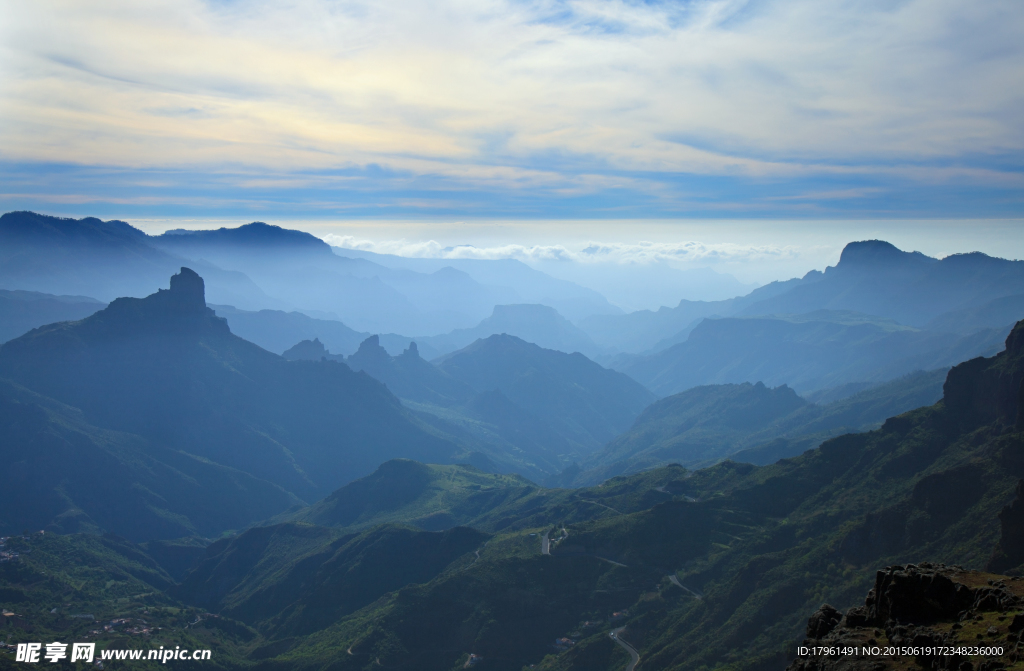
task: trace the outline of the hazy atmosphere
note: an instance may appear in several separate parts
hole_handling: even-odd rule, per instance
[[[1024,671],[1024,39],[1024,4],[1017,0],[652,0],[370,2],[332,0],[0,1],[0,671],[36,668],[205,671]]]

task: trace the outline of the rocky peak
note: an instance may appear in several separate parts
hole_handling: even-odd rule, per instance
[[[346,359],[346,363],[354,370],[358,371],[363,370],[378,378],[392,363],[392,357],[380,344],[378,335],[372,335],[361,343],[357,352]]]
[[[303,340],[281,354],[285,359],[292,360],[311,360],[318,361],[331,355],[317,337],[312,340]]]
[[[382,348],[379,341],[379,335],[371,335],[359,344],[358,353],[368,354]]]
[[[899,249],[890,243],[882,240],[869,240],[848,243],[841,253],[840,260],[836,267],[837,270],[894,270],[909,266],[913,267],[938,261],[919,252],[906,252]]]
[[[182,267],[178,274],[171,277],[170,282],[169,295],[178,303],[184,306],[200,307],[206,308],[204,279],[188,267]]]
[[[400,358],[405,359],[412,360],[421,359],[420,354],[417,346],[415,342],[410,342],[408,348],[401,353]]]
[[[949,371],[943,390],[943,397],[946,407],[955,415],[979,425],[999,419],[1009,425],[1016,424],[1018,428],[1024,428],[1024,400],[1021,395],[1024,384],[1024,321],[1017,324],[1006,339],[1006,349],[994,357],[986,358],[979,357],[957,365]]]
[[[162,289],[144,298],[117,298],[108,307],[85,320],[89,331],[119,331],[123,335],[146,332],[171,333],[203,331],[221,333],[230,333],[226,321],[216,316],[213,310],[206,306],[204,281],[196,272],[183,266],[178,273],[170,278],[170,289]]]
[[[988,564],[988,569],[995,572],[1018,571],[1024,563],[1024,480],[1020,480],[1017,486],[1015,499],[1003,508],[999,515],[1001,530],[1000,539]]]

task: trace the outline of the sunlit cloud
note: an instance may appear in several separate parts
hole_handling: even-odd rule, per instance
[[[475,204],[477,193],[505,190],[548,201],[614,192],[663,208],[746,209],[850,206],[885,209],[885,199],[910,185],[1024,190],[1017,157],[1024,148],[1024,6],[1018,0],[867,2],[836,0],[682,0],[678,2],[447,0],[432,3],[390,2],[152,0],[146,3],[0,0],[0,161],[241,175],[232,186],[261,201],[260,191],[319,190],[388,186],[408,211],[450,206],[453,191]],[[766,187],[752,199],[728,193],[710,196],[678,184],[687,175]],[[326,194],[282,196],[346,208]],[[381,171],[363,179],[340,171]],[[422,192],[448,190],[439,202]]]

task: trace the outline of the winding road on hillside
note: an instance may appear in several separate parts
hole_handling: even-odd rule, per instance
[[[550,549],[551,543],[549,536],[550,530],[542,536],[542,554],[547,555],[551,555]],[[589,553],[574,553],[593,557],[605,562],[624,568],[628,568],[628,566],[610,559]],[[558,539],[559,541],[568,538],[569,534],[566,528],[563,525],[562,532],[562,536]]]
[[[667,491],[665,486],[661,486],[653,489],[658,492],[667,494],[671,496],[673,494]],[[689,502],[694,502],[694,503],[699,501],[699,499],[689,496],[684,494],[683,497]]]
[[[615,513],[618,515],[623,515],[624,513],[612,507],[594,500],[582,499],[581,497],[580,501],[594,505],[602,507]]]
[[[681,583],[676,575],[674,574],[668,576],[668,579],[675,585],[679,587],[693,596],[698,600],[702,599],[703,595],[696,591],[686,587]]]
[[[629,644],[620,638],[620,634],[626,627],[620,627],[609,632],[610,638],[627,651],[632,659],[624,671],[633,671],[638,663],[640,658],[638,652]]]

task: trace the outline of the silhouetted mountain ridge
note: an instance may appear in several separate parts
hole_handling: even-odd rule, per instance
[[[887,383],[866,389],[829,404],[818,405],[805,401],[785,385],[771,389],[760,383],[727,384],[696,387],[658,401],[647,408],[628,431],[617,437],[583,463],[584,470],[571,474],[564,484],[594,484],[613,476],[676,462],[691,468],[709,465],[723,458],[763,465],[798,455],[839,434],[877,428],[889,417],[935,402],[941,398],[946,369],[926,372],[917,372]]]
[[[921,369],[929,370],[953,365],[973,356],[996,353],[1010,329],[985,329],[966,336],[947,332],[925,331],[902,325],[894,320],[845,310],[816,310],[809,313],[706,319],[693,329],[686,341],[653,355],[618,361],[615,365],[656,393],[667,395],[700,385],[762,381],[769,385],[787,384],[802,393],[863,381],[878,383]]]
[[[742,297],[715,302],[681,301],[677,307],[619,315],[598,315],[582,320],[580,324],[600,346],[631,352],[642,352],[663,341],[669,344],[680,341],[675,335],[691,327],[694,321],[711,317],[756,317],[803,314],[816,310],[853,311],[897,321],[902,324],[920,328],[948,313],[967,311],[1001,297],[1020,294],[1018,287],[1024,285],[1024,262],[1002,259],[975,252],[935,259],[918,252],[904,252],[887,242],[872,240],[848,243],[837,264],[822,271],[812,270],[802,277],[763,286]],[[958,331],[965,334],[995,326],[982,318],[975,322],[968,311],[962,315]],[[1008,327],[1024,315],[1019,313],[998,325]]]
[[[302,231],[288,229],[260,222],[254,222],[234,228],[222,228],[214,230],[196,230],[176,229],[168,231],[154,238],[156,245],[172,249],[185,249],[193,247],[236,247],[253,251],[268,251],[276,253],[283,249],[291,251],[302,251],[314,254],[332,254],[330,246],[318,238]]]
[[[373,469],[381,460],[398,456],[414,456],[429,461],[447,462],[461,453],[459,448],[412,416],[383,385],[336,362],[287,361],[231,334],[226,322],[204,305],[202,279],[186,268],[171,280],[171,288],[142,299],[118,299],[105,309],[81,321],[47,325],[0,347],[0,375],[82,410],[94,425],[138,434],[172,449],[180,449],[273,482],[303,498],[312,498]]]
[[[53,295],[39,292],[18,290],[12,291],[0,289],[0,344],[21,335],[34,328],[59,321],[74,321],[84,318],[105,307],[105,303],[83,296]]]
[[[437,362],[443,372],[480,392],[498,389],[513,402],[549,423],[562,435],[575,442],[583,453],[594,450],[629,426],[635,418],[655,397],[648,390],[624,374],[606,369],[579,353],[568,354],[543,348],[508,334],[498,334],[475,342],[459,351],[440,358]]]

